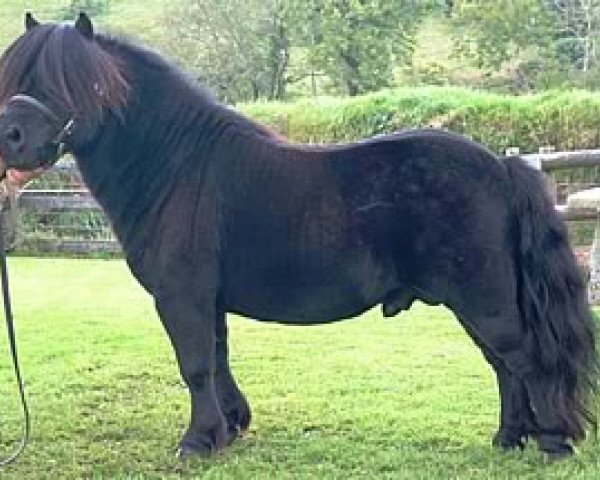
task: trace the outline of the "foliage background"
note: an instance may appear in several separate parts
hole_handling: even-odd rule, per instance
[[[600,0],[221,0],[217,2],[210,0],[3,0],[0,10],[0,48],[4,48],[22,29],[23,12],[30,9],[42,20],[69,20],[80,10],[87,10],[103,29],[137,38],[168,54],[225,101],[232,103],[262,99],[288,100],[299,97],[328,94],[352,96],[385,88],[421,85],[454,85],[517,94],[553,89],[581,88],[595,91],[600,86]]]

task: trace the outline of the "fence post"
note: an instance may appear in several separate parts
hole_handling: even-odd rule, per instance
[[[598,305],[600,302],[600,216],[597,216],[594,238],[590,253],[589,261],[590,277],[588,283],[588,299],[591,305]]]
[[[545,179],[546,179],[548,191],[554,203],[557,204],[558,202],[558,187],[555,178],[552,173],[546,171]],[[550,145],[546,145],[548,146],[539,147],[538,152],[540,157],[545,154],[554,153],[555,151],[555,147]],[[543,169],[541,163],[540,159],[540,169]]]

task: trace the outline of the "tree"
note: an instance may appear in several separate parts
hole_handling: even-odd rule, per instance
[[[586,72],[598,64],[598,43],[600,39],[600,0],[546,0],[548,7],[557,14],[558,21],[557,44],[559,54],[570,62],[575,69]]]
[[[412,53],[412,41],[422,8],[423,2],[404,0],[291,0],[297,19],[295,35],[299,42],[308,52],[309,63],[314,70],[322,72],[329,76],[341,91],[353,95],[389,86],[393,80],[393,68],[396,63],[408,60]]]
[[[457,28],[457,42],[460,52],[476,59],[481,67],[491,70],[497,70],[509,59],[514,63],[525,52],[529,52],[529,60],[521,64],[520,72],[530,78],[528,83],[546,86],[559,86],[564,84],[599,87],[598,75],[600,68],[600,0],[455,0],[453,8],[454,23]]]
[[[554,36],[556,29],[556,18],[540,0],[454,0],[453,5],[453,15],[458,48],[461,53],[475,59],[481,68],[496,70],[506,61],[514,57],[527,48],[534,48],[540,57],[554,56]]]
[[[179,5],[172,17],[173,31],[170,51],[180,58],[210,87],[225,101],[234,101],[259,98],[280,99],[284,97],[289,83],[317,74],[328,77],[336,87],[337,93],[356,94],[389,86],[393,81],[393,69],[396,63],[408,60],[412,53],[412,39],[422,11],[435,1],[401,0],[245,0],[181,0]],[[292,52],[296,60],[294,72],[289,69]]]
[[[63,9],[59,17],[65,20],[71,21],[74,18],[82,11],[92,15],[97,15],[108,12],[110,5],[110,0],[70,0],[69,5]]]
[[[282,98],[285,93],[285,75],[289,58],[289,47],[287,11],[283,0],[223,0],[216,2],[209,0],[182,0],[171,16],[174,27],[169,49],[185,64],[186,68],[196,72],[198,78],[224,100],[229,102],[264,97],[271,99]]]

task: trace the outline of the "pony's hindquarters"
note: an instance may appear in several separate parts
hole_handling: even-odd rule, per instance
[[[445,300],[480,347],[498,375],[502,404],[501,425],[498,435],[510,446],[519,446],[521,437],[532,435],[537,439],[540,449],[552,455],[559,456],[573,452],[569,442],[582,440],[590,428],[595,428],[596,416],[591,404],[596,385],[598,361],[595,342],[595,326],[587,300],[584,282],[569,244],[565,225],[555,211],[540,174],[528,167],[519,158],[506,159],[507,180],[504,184],[504,205],[490,206],[499,199],[491,199],[489,204],[480,203],[480,213],[471,217],[472,221],[481,222],[479,228],[471,226],[466,230],[464,249],[476,258],[455,259],[449,273],[450,281]]]

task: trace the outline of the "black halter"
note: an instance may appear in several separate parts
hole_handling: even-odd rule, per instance
[[[69,145],[75,122],[73,116],[63,123],[63,122],[54,111],[40,101],[30,96],[23,94],[18,94],[11,97],[7,103],[23,103],[34,107],[39,110],[55,125],[60,129],[51,143],[52,148],[56,150],[56,157],[59,157],[69,150]]]

